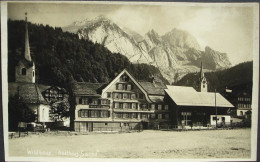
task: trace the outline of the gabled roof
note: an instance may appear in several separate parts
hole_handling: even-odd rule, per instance
[[[61,91],[63,93],[67,93],[66,89],[64,88],[63,88],[56,86],[42,86],[42,88],[39,84],[39,88],[43,90],[43,92],[46,92],[48,90],[54,90]]]
[[[167,86],[168,89],[165,89],[165,91],[178,106],[200,106],[215,107],[215,93],[211,92],[201,92],[193,91],[190,89],[185,87],[181,92],[182,87],[178,87],[176,88],[180,91],[174,91],[175,87],[176,86]],[[216,106],[219,107],[226,107],[231,108],[229,107],[234,107],[231,103],[224,98],[221,94],[217,93],[216,94]]]
[[[81,82],[77,82],[73,84],[73,93],[77,95],[101,95],[102,89],[108,84],[104,83],[97,83]]]
[[[116,81],[124,74],[128,75],[128,76],[138,88],[142,91],[145,96],[145,97],[148,102],[152,102],[151,101],[148,96],[148,93],[146,91],[137,81],[125,68],[124,70],[113,79],[102,91],[102,95],[114,84],[115,84]]]
[[[37,84],[37,85],[42,93],[44,91],[51,87],[50,85]]]
[[[31,104],[37,104],[35,103],[44,104],[48,104],[45,100],[41,94],[41,91],[38,86],[34,83],[8,83],[8,91],[9,95],[19,94],[18,95],[26,102],[24,103]]]
[[[139,81],[140,84],[145,90],[149,95],[165,95],[164,89],[166,89],[166,86],[160,83],[155,83],[143,81]]]
[[[159,96],[149,95],[149,99],[150,98],[152,102],[157,103],[163,102],[164,96]]]
[[[198,92],[192,87],[180,86],[176,86],[166,85],[167,89],[175,92],[184,92],[182,91],[189,92]]]

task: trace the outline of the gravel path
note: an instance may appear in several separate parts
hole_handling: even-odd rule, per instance
[[[104,134],[74,135],[67,135],[63,134],[59,135],[50,134],[32,135],[20,138],[9,139],[9,150],[10,156],[37,156],[44,157],[48,156],[55,157],[87,157],[110,158],[250,158],[250,129],[237,129],[233,130],[215,130],[193,131],[180,132],[170,131],[158,131],[148,130],[141,132],[128,133]]]

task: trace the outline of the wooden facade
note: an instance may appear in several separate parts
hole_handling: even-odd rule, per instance
[[[155,127],[153,123],[166,119],[169,120],[168,105],[164,104],[162,100],[156,101],[152,100],[148,92],[143,88],[141,84],[134,79],[125,69],[112,81],[108,84],[86,83],[76,83],[74,90],[75,108],[75,112],[74,129],[77,131],[92,131],[99,130],[103,131],[110,130],[139,129]],[[158,94],[153,95],[158,98]]]
[[[191,128],[194,127],[209,127],[216,126],[216,118],[218,125],[229,125],[231,121],[230,120],[230,115],[228,115],[228,110],[234,106],[227,101],[227,100],[218,93],[200,92],[192,91],[184,92],[180,92],[181,88],[184,90],[188,88],[186,87],[177,86],[178,90],[174,91],[175,95],[173,97],[169,91],[171,86],[167,86],[168,89],[166,90],[165,101],[169,104],[171,124],[176,128],[185,127]],[[175,97],[178,96],[178,98]]]
[[[67,96],[67,93],[65,89],[59,87],[55,87],[53,86],[49,88],[44,90],[42,93],[42,94],[46,101],[50,103],[51,102],[61,101],[64,100],[65,96],[66,94]]]

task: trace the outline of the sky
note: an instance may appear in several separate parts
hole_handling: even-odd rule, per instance
[[[29,3],[13,2],[8,4],[8,18],[15,20],[24,20],[24,13],[28,12],[28,22],[36,23],[59,27],[67,26],[76,21],[80,21],[86,19],[92,19],[100,15],[103,15],[110,19],[120,26],[122,27],[126,27],[135,31],[142,35],[143,35],[153,28],[161,36],[175,28],[187,31],[196,38],[203,51],[206,45],[213,49],[223,53],[227,53],[231,63],[235,65],[242,62],[253,60],[253,55],[254,29],[256,21],[254,6],[251,4],[207,4],[199,3],[199,5],[194,3],[134,3],[128,4],[120,2],[106,4],[98,2],[78,3],[35,3],[31,2]]]

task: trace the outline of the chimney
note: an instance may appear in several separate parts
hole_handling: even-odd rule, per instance
[[[153,74],[151,78],[151,82],[152,84],[155,80],[155,78]]]
[[[151,79],[151,83],[155,86],[154,87],[158,86],[156,84],[156,76],[153,75]]]

